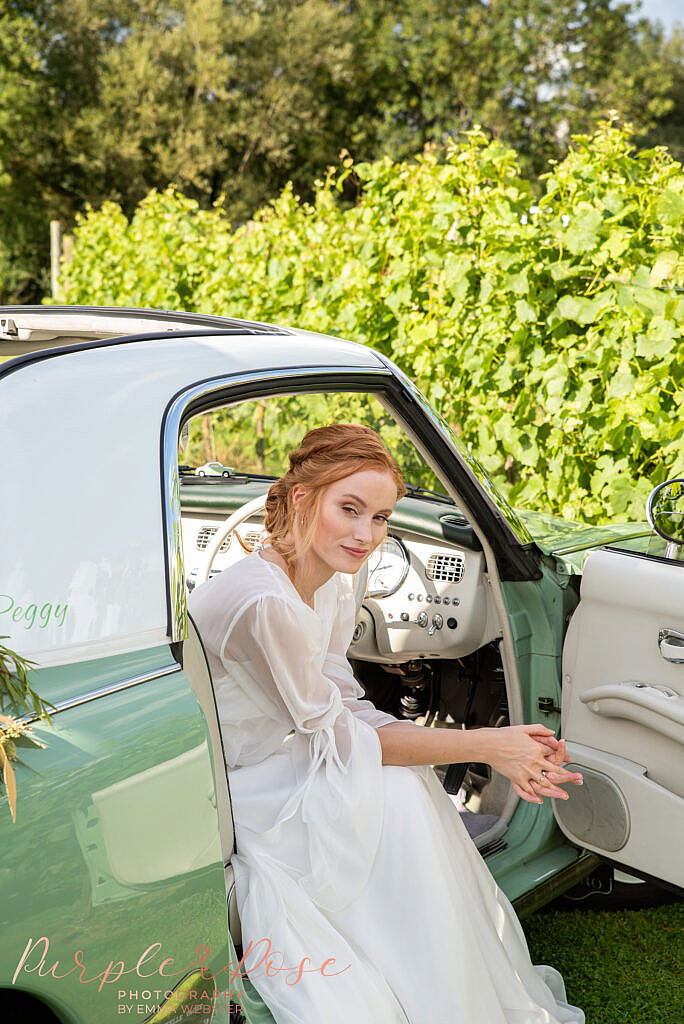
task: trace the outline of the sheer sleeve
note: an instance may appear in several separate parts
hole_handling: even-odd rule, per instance
[[[274,832],[295,814],[300,815],[306,830],[311,871],[299,881],[317,904],[330,910],[340,910],[358,896],[371,871],[382,827],[383,805],[382,749],[375,729],[351,712],[336,677],[328,676],[327,631],[319,617],[304,605],[296,603],[278,594],[266,593],[251,603],[232,623],[220,649],[220,658],[226,668],[236,661],[249,666],[249,673],[266,698],[289,716],[295,732],[284,744],[296,772],[296,782],[270,831]]]
[[[224,639],[220,654],[224,667],[233,662],[250,663],[250,673],[259,683],[269,700],[276,703],[291,718],[293,726],[298,733],[310,734],[332,725],[342,709],[342,698],[338,690],[320,669],[321,640],[314,616],[308,616],[306,606],[297,606],[276,594],[266,594],[250,604],[235,622]]]
[[[355,717],[376,728],[389,723],[398,721],[395,716],[380,710],[369,700],[365,698],[364,690],[354,675],[346,654],[352,638],[355,622],[355,603],[352,590],[346,580],[338,574],[338,611],[333,625],[329,644],[323,667],[323,671],[327,678],[335,682],[340,691],[344,705],[350,710]]]

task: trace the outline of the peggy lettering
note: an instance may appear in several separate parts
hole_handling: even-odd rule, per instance
[[[24,629],[38,628],[45,629],[52,621],[59,627],[63,627],[69,604],[46,602],[39,606],[38,603],[32,602],[26,605],[19,604],[10,594],[0,594],[0,616],[7,615],[6,621],[11,621],[15,623],[23,622]]]

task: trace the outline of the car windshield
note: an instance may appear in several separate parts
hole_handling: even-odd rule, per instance
[[[179,451],[179,462],[194,468],[203,466],[221,471],[226,467],[234,468],[234,482],[244,478],[272,480],[284,474],[288,467],[287,454],[297,446],[306,432],[312,428],[333,422],[352,422],[364,424],[377,431],[400,466],[409,496],[454,504],[440,482],[410,440],[372,394],[343,393],[279,396],[244,402],[198,415],[190,421],[187,444]]]

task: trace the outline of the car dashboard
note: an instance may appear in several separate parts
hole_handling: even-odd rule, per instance
[[[396,664],[415,659],[452,659],[465,657],[500,635],[490,591],[483,551],[469,524],[452,504],[409,496],[397,504],[389,523],[387,540],[369,558],[366,592],[349,649],[349,656],[363,661]],[[181,490],[181,524],[187,587],[192,590],[205,560],[204,554],[217,529],[233,511],[260,492],[254,484],[241,487],[217,481],[210,483],[193,482]],[[251,516],[223,541],[213,563],[211,576],[222,571],[254,549],[263,537],[263,515]]]

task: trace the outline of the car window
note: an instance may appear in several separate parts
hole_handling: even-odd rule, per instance
[[[287,456],[309,429],[335,422],[351,422],[363,424],[377,431],[401,468],[406,483],[444,494],[444,488],[400,426],[396,424],[375,396],[364,393],[334,393],[276,396],[241,403],[200,414],[189,421],[189,439],[179,458],[182,463],[195,467],[205,464],[233,467],[238,474],[279,477],[288,470]]]

